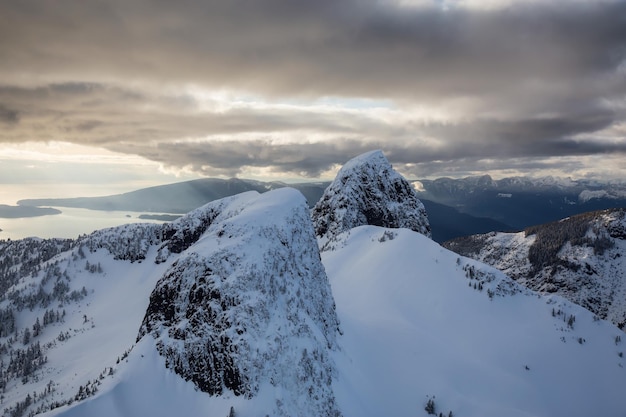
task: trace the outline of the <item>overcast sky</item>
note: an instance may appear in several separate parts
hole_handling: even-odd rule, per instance
[[[551,175],[626,179],[626,1],[392,0],[227,0],[221,1],[73,0],[2,0],[0,10],[0,182],[29,182],[33,172],[54,172],[55,181],[66,175],[89,182],[140,181],[165,182],[169,179],[214,176],[292,179],[329,178],[343,162],[365,151],[380,148],[399,171],[412,178],[473,175],[487,171],[496,176],[525,175]],[[82,177],[86,166],[92,174]]]

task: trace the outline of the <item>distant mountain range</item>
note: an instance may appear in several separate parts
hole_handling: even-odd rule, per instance
[[[93,210],[114,211],[129,211],[157,213],[173,213],[184,214],[211,201],[249,191],[264,192],[285,187],[287,183],[277,182],[265,182],[241,179],[224,179],[208,178],[145,188],[122,194],[99,197],[94,197],[30,199],[17,201],[19,206],[46,206],[84,208]],[[315,204],[329,183],[313,183],[289,184],[290,187],[295,188],[303,193],[311,206]]]
[[[414,182],[421,200],[428,200],[454,208],[461,212],[477,217],[489,218],[504,223],[517,231],[533,225],[545,223],[581,213],[604,209],[626,207],[626,184],[585,180],[556,179],[551,177],[537,179],[517,177],[493,180],[489,175],[459,179],[441,178],[434,180],[422,180]]]
[[[534,179],[519,177],[494,180],[488,176],[459,179],[441,178],[434,180],[421,180],[412,182],[428,214],[434,241],[441,242],[457,237],[494,231],[513,231],[593,210],[626,207],[626,184],[581,180],[577,181],[550,178]],[[110,211],[133,211],[151,213],[185,213],[214,200],[248,191],[264,192],[288,186],[302,191],[311,209],[317,202],[330,182],[288,184],[281,182],[265,182],[241,179],[218,179],[208,178],[147,188],[116,195],[99,197],[52,199],[31,199],[18,201],[20,207],[33,206],[71,207]]]

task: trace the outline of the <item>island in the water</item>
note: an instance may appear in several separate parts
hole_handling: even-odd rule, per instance
[[[168,222],[173,221],[181,217],[181,215],[161,214],[142,214],[138,216],[139,219],[152,220],[163,221]]]
[[[0,204],[0,218],[19,218],[34,217],[59,214],[62,212],[60,210],[48,207],[22,206],[15,206]]]

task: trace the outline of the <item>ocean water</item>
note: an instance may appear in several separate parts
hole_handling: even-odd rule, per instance
[[[125,211],[102,211],[74,208],[54,207],[62,212],[61,214],[36,217],[10,219],[0,218],[0,239],[18,239],[30,237],[50,238],[54,237],[67,238],[75,238],[82,234],[87,234],[99,229],[131,223],[163,223],[163,221],[139,219],[138,216],[145,213]]]

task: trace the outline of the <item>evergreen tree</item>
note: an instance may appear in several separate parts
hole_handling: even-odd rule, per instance
[[[31,334],[29,328],[26,328],[23,335],[23,339],[22,340],[24,345],[28,345],[30,342],[31,338]]]

